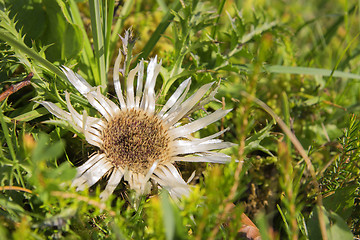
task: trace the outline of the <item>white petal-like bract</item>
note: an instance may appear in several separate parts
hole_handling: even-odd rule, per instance
[[[229,162],[231,158],[225,154],[212,151],[232,147],[233,143],[225,142],[217,138],[229,129],[224,130],[203,138],[194,138],[192,134],[219,120],[231,111],[221,109],[184,125],[179,121],[204,104],[213,99],[215,94],[210,92],[205,99],[204,96],[210,89],[214,83],[205,84],[196,91],[190,97],[186,98],[191,82],[190,78],[183,81],[162,107],[156,103],[155,84],[161,68],[161,62],[157,63],[157,57],[151,59],[147,67],[146,76],[144,76],[144,61],[142,60],[134,69],[130,70],[125,80],[125,86],[121,86],[119,73],[122,56],[120,51],[115,63],[113,77],[114,86],[119,105],[101,94],[99,87],[92,87],[83,78],[66,67],[62,69],[71,83],[88,101],[100,114],[100,118],[88,116],[86,110],[81,114],[71,105],[69,92],[65,94],[68,111],[63,110],[53,103],[44,101],[40,103],[51,113],[58,118],[68,122],[73,126],[75,130],[84,135],[87,142],[99,148],[98,152],[93,154],[85,163],[77,168],[77,175],[72,184],[80,191],[97,183],[101,178],[106,177],[107,184],[100,197],[106,200],[113,192],[123,178],[138,194],[148,194],[151,188],[151,182],[169,191],[170,195],[175,198],[188,194],[190,190],[189,185],[184,181],[175,165],[175,161],[186,162],[200,162],[223,163]]]

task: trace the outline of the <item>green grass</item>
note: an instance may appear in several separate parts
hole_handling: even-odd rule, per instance
[[[339,1],[195,1],[125,1],[124,5],[119,5],[124,1],[0,0],[0,93],[24,79],[29,72],[33,72],[32,85],[20,90],[1,102],[0,161],[0,239],[94,238],[101,239],[238,239],[242,213],[246,213],[259,229],[263,239],[352,239],[360,236],[360,169],[359,165],[360,127],[360,93],[359,2],[347,0]],[[92,85],[104,85],[103,91],[111,97],[115,94],[110,76],[121,41],[120,36],[131,26],[136,43],[127,59],[127,70],[134,67],[142,57],[146,60],[157,55],[163,62],[156,88],[164,93],[158,100],[163,103],[182,81],[191,76],[192,84],[189,92],[194,92],[200,86],[213,81],[220,82],[216,98],[223,102],[210,102],[205,108],[210,112],[220,108],[233,109],[223,120],[213,124],[200,132],[201,137],[212,134],[223,128],[231,128],[222,138],[237,145],[224,151],[235,160],[226,165],[186,163],[177,165],[186,180],[196,169],[196,175],[191,184],[195,185],[190,196],[174,204],[165,191],[144,196],[136,208],[132,207],[133,194],[124,183],[118,187],[109,201],[101,202],[98,196],[103,187],[101,183],[87,191],[77,192],[70,186],[78,167],[94,150],[83,137],[63,123],[47,121],[54,118],[36,101],[45,100],[54,102],[65,109],[65,91],[71,92],[71,100],[77,110],[84,109],[92,116],[97,113],[68,81],[59,67],[65,64],[81,75]],[[196,119],[200,116],[194,113],[192,117]]]

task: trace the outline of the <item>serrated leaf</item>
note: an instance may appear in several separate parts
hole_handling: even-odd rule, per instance
[[[50,142],[49,136],[48,136],[44,134],[40,134],[37,144],[37,145],[33,152],[32,159],[35,164],[41,161],[49,160],[50,159],[54,159],[60,156],[63,152],[64,147],[64,143],[60,141],[53,144],[49,146],[49,142]]]
[[[75,177],[76,173],[76,168],[72,168],[69,163],[65,162],[62,164],[57,168],[56,168],[52,171],[45,172],[44,176],[49,179],[53,179],[60,183],[63,182],[72,180]]]
[[[5,199],[1,197],[0,198],[0,207],[5,210],[11,213],[16,216],[13,217],[17,217],[16,215],[20,213],[26,212],[25,211],[22,207],[17,204],[13,202],[8,200],[9,199]]]
[[[41,0],[13,0],[10,4],[10,13],[9,18],[15,18],[17,22],[16,27],[19,32],[20,28],[26,34],[25,39],[26,44],[31,47],[32,44],[31,41],[37,39],[44,33],[47,26],[46,14],[42,6]]]
[[[270,156],[274,156],[271,152],[260,144],[263,139],[271,137],[270,134],[271,133],[270,130],[272,127],[272,123],[270,123],[264,128],[260,131],[254,134],[245,141],[246,146],[244,152],[244,154],[247,154],[254,151],[259,150],[264,152],[270,155]]]

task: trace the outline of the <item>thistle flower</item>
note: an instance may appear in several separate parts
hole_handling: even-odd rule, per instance
[[[214,98],[216,90],[204,97],[214,83],[210,83],[202,86],[195,93],[185,100],[191,82],[190,78],[182,82],[161,108],[157,109],[155,97],[155,83],[162,63],[157,63],[157,57],[151,59],[147,67],[146,79],[144,84],[144,60],[128,73],[124,93],[119,78],[120,63],[122,55],[120,50],[114,66],[113,79],[116,94],[119,101],[119,106],[102,94],[99,87],[92,87],[82,77],[66,67],[62,69],[71,83],[89,102],[101,115],[101,117],[92,117],[87,115],[85,110],[81,115],[72,106],[69,93],[65,93],[66,101],[69,112],[63,110],[53,103],[45,101],[41,102],[44,107],[59,119],[67,121],[77,131],[83,134],[88,143],[99,148],[83,165],[77,168],[77,175],[73,182],[79,191],[96,184],[103,176],[108,176],[107,185],[99,197],[106,199],[111,195],[122,179],[128,182],[130,188],[135,190],[137,194],[148,194],[151,189],[151,180],[163,188],[167,189],[172,197],[176,198],[189,194],[189,187],[173,164],[177,162],[201,162],[224,163],[230,161],[230,157],[224,153],[210,151],[229,147],[233,144],[216,138],[229,129],[227,129],[203,138],[195,138],[191,134],[224,117],[230,110],[218,110],[202,118],[183,125],[179,121]],[[136,75],[137,77],[136,89],[134,89],[134,81]]]

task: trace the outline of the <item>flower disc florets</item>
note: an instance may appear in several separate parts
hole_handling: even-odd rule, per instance
[[[120,113],[111,120],[103,131],[102,139],[103,139],[102,149],[106,155],[116,167],[127,168],[135,173],[141,173],[145,175],[154,163],[156,161],[164,161],[169,158],[169,138],[166,127],[165,127],[160,119],[141,110],[130,109]]]
[[[99,87],[92,87],[87,81],[67,67],[63,66],[63,71],[71,83],[90,104],[99,112],[99,117],[87,116],[86,110],[80,113],[75,110],[71,103],[69,93],[65,93],[68,113],[52,102],[42,101],[42,105],[58,118],[68,122],[79,133],[83,134],[87,142],[100,150],[91,155],[85,163],[77,168],[77,175],[72,184],[79,190],[82,190],[95,184],[106,175],[107,184],[100,197],[104,199],[108,198],[123,179],[139,195],[149,193],[154,182],[163,188],[167,189],[172,197],[176,198],[189,194],[189,186],[184,180],[176,167],[175,162],[199,162],[226,163],[231,160],[230,156],[220,152],[212,151],[232,147],[233,144],[216,138],[228,130],[228,128],[203,138],[196,138],[193,134],[203,128],[223,118],[230,110],[219,109],[211,113],[205,112],[203,117],[182,125],[181,120],[214,99],[217,88],[211,89],[214,83],[209,83],[202,86],[190,96],[186,95],[190,89],[191,79],[189,78],[178,84],[177,89],[170,95],[165,96],[166,102],[156,103],[156,96],[155,91],[156,81],[161,69],[161,60],[158,64],[157,57],[149,61],[145,70],[145,61],[141,60],[136,67],[126,73],[126,66],[120,67],[123,53],[127,53],[126,48],[129,37],[129,31],[123,40],[123,50],[119,54],[115,62],[113,73],[113,83],[119,105],[102,94]],[[123,85],[119,80],[120,72],[126,77]]]

